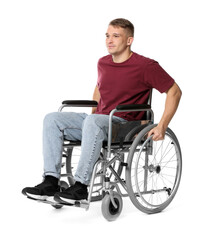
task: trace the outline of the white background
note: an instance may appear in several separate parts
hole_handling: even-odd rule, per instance
[[[208,22],[209,22],[207,1],[201,0],[196,1],[140,0],[108,0],[102,1],[90,0],[70,1],[38,0],[34,1],[26,0],[0,0],[0,102],[1,106],[0,129],[1,143],[0,147],[1,167],[0,179],[1,193],[1,239],[19,238],[24,239],[83,239],[88,236],[92,239],[107,239],[111,238],[124,239],[130,237],[138,239],[198,239],[208,239],[208,173],[209,169],[208,148],[208,87],[207,82],[209,78],[208,69],[208,55],[209,51]],[[105,46],[105,33],[109,22],[113,19],[124,16],[135,24],[135,38],[132,50],[140,54],[157,60],[160,64],[177,82],[183,91],[183,95],[178,111],[170,125],[176,134],[180,142],[183,156],[183,170],[182,179],[179,190],[173,202],[164,212],[154,215],[146,215],[135,208],[128,198],[124,199],[124,207],[121,215],[116,222],[107,222],[102,216],[100,208],[101,202],[93,203],[87,212],[82,209],[64,207],[60,210],[55,210],[51,206],[34,202],[27,199],[21,194],[21,189],[26,186],[33,186],[41,181],[42,169],[42,121],[45,114],[57,110],[63,99],[91,99],[97,78],[97,62],[98,58],[107,54]],[[160,119],[164,106],[165,95],[154,92],[153,101],[156,123]]]

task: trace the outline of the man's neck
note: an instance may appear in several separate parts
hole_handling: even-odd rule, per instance
[[[112,55],[113,62],[116,63],[121,63],[127,60],[132,56],[133,52],[129,49],[129,50],[123,53],[124,54],[116,55]]]

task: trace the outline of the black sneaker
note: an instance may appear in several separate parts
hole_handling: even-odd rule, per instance
[[[79,182],[76,182],[74,185],[68,188],[62,192],[56,193],[54,196],[54,200],[57,202],[62,203],[75,204],[75,202],[80,201],[88,200],[87,199],[88,195],[87,186]]]
[[[46,177],[42,183],[34,187],[27,187],[22,190],[22,193],[28,197],[37,200],[53,200],[55,193],[60,192],[60,187],[58,184],[58,179],[52,176],[46,176]]]

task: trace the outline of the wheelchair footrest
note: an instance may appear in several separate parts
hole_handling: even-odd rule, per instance
[[[79,207],[83,208],[87,210],[89,208],[89,204],[88,201],[84,201],[86,200],[82,201],[76,201],[74,205],[75,207]]]
[[[34,200],[41,203],[49,204],[53,206],[59,205],[60,207],[61,204],[55,201],[51,200],[44,199],[46,200],[36,199],[29,196],[26,197],[29,199]]]
[[[68,206],[72,206],[79,207],[87,209],[89,208],[89,204],[87,200],[70,200],[69,198],[69,201],[65,199],[60,198],[59,200],[60,201],[56,203]]]
[[[74,204],[65,202],[61,203],[56,202],[56,205],[61,206],[78,207],[83,208],[87,210],[88,210],[89,206],[89,203],[86,201],[76,201]]]
[[[63,202],[58,202],[54,200],[50,200],[44,199],[46,200],[37,199],[27,196],[28,199],[34,200],[41,203],[49,204],[56,208],[56,207],[58,208],[63,206],[80,207],[85,209],[88,210],[89,206],[89,204],[87,200],[77,201],[73,202],[75,203],[70,203],[62,201]]]

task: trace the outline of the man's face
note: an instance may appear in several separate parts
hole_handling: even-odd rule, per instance
[[[125,51],[130,46],[132,42],[131,40],[133,39],[132,37],[128,37],[127,33],[124,28],[118,27],[114,27],[116,26],[109,25],[106,35],[106,44],[108,52],[112,55],[119,55]]]

